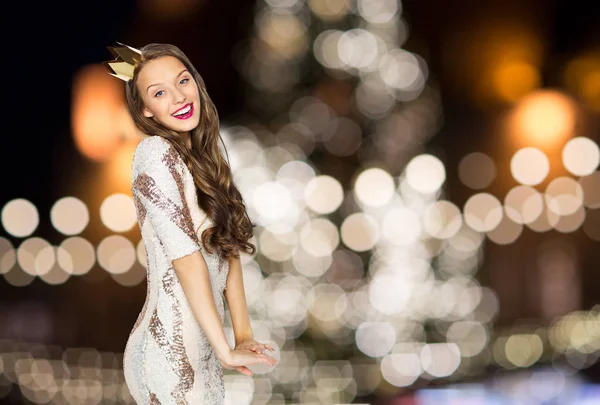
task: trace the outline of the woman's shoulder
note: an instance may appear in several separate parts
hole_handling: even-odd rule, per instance
[[[147,164],[155,164],[161,161],[166,152],[174,150],[173,146],[165,139],[159,136],[147,136],[139,142],[135,149],[133,156],[133,161],[132,163],[134,167],[139,166],[144,166]]]

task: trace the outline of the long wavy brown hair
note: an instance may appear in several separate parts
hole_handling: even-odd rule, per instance
[[[218,113],[208,93],[203,79],[185,54],[175,45],[152,43],[141,48],[142,59],[135,67],[133,77],[126,85],[126,97],[128,109],[136,125],[143,133],[164,138],[177,150],[193,176],[200,207],[212,220],[215,225],[203,231],[201,238],[204,248],[210,253],[214,252],[213,247],[223,258],[239,257],[239,251],[254,254],[256,250],[255,246],[247,241],[253,236],[253,225],[249,217],[241,194],[234,184],[230,167],[228,163],[228,154],[220,134]],[[143,101],[136,84],[140,72],[147,63],[165,56],[173,56],[180,60],[192,75],[199,89],[200,101],[200,118],[198,126],[191,131],[191,150],[186,144],[184,140],[178,133],[163,126],[152,119],[143,115]],[[219,141],[223,146],[223,150],[227,156],[225,160],[219,147]]]

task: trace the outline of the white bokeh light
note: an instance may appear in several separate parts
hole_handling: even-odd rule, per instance
[[[83,238],[75,236],[62,241],[57,252],[57,261],[61,268],[67,273],[73,275],[83,275],[90,271],[94,265],[96,260],[96,253],[94,247],[90,242]]]
[[[576,212],[583,204],[583,187],[575,180],[568,177],[559,177],[552,180],[548,185],[545,191],[544,195],[548,209],[557,214],[563,216],[570,215]]]
[[[137,218],[134,204],[132,198],[125,194],[117,193],[107,197],[102,203],[100,207],[100,217],[104,225],[111,230],[115,232],[125,232],[130,230],[137,224]]]
[[[128,239],[120,235],[112,235],[103,239],[97,246],[97,256],[99,265],[110,273],[117,274],[122,274],[128,271],[132,267],[136,260],[136,250],[132,242]]]
[[[544,209],[544,200],[542,194],[532,187],[523,185],[519,185],[512,188],[507,194],[504,201],[505,211],[506,215],[513,221],[520,224],[529,224],[536,220],[542,213]]]
[[[84,202],[77,198],[73,197],[63,197],[55,202],[50,211],[50,219],[53,226],[62,234],[70,236],[79,234],[85,229],[89,222],[89,211]]]
[[[399,314],[403,312],[408,304],[411,297],[410,284],[404,279],[397,275],[384,273],[385,274],[377,274],[369,285],[368,289],[369,295],[369,299],[373,307],[383,314],[390,315]]]
[[[36,206],[26,199],[19,198],[12,200],[5,204],[1,212],[1,218],[2,224],[6,232],[16,237],[26,237],[30,235],[35,231],[39,224],[39,214]]]
[[[394,194],[395,187],[393,177],[387,172],[378,168],[370,168],[360,173],[356,180],[354,191],[356,198],[364,204],[371,206],[382,206],[389,202]]]
[[[568,141],[562,151],[562,160],[565,167],[569,172],[577,176],[583,176],[588,175],[594,172],[600,163],[600,149],[594,141],[585,137],[577,137]]]
[[[23,241],[17,250],[17,260],[22,270],[26,273],[32,276],[40,276],[49,272],[56,260],[55,250],[53,246],[44,239],[37,237],[32,237]]]
[[[293,202],[287,188],[278,182],[268,182],[261,185],[255,190],[252,200],[254,209],[261,215],[263,222],[268,223],[273,221],[282,219],[292,208]]]
[[[408,183],[413,189],[425,194],[429,194],[434,193],[440,189],[446,178],[446,172],[443,163],[435,156],[427,154],[423,154],[415,157],[409,162],[406,168],[406,178]]]
[[[337,227],[329,220],[325,218],[317,218],[312,220],[303,226],[300,232],[300,241],[305,251],[310,254],[316,257],[330,256],[337,247],[339,243],[339,235]]]
[[[366,251],[372,249],[379,239],[380,235],[379,227],[376,220],[370,215],[362,213],[356,213],[347,217],[343,222],[341,228],[341,234],[342,240],[346,246],[355,251]]]
[[[360,15],[366,20],[374,24],[381,24],[389,22],[396,15],[401,12],[401,2],[394,0],[357,0],[357,9]]]
[[[361,29],[352,29],[342,33],[337,44],[337,49],[340,59],[349,66],[356,68],[364,68],[373,62],[377,56],[378,48],[377,40],[371,32]]]
[[[379,71],[382,79],[389,87],[397,89],[409,89],[421,78],[422,74],[418,60],[415,55],[407,51],[399,49],[392,49],[382,57],[379,66]]]
[[[382,236],[387,239],[394,245],[409,245],[417,241],[421,234],[421,222],[417,214],[411,209],[404,207],[395,207],[388,211],[384,216],[381,224]]]
[[[304,196],[307,206],[314,211],[320,214],[328,214],[334,212],[342,203],[344,195],[343,189],[338,180],[330,176],[324,175],[315,177],[309,181],[304,190]]]
[[[539,184],[546,178],[550,170],[550,164],[547,156],[539,149],[532,147],[527,147],[517,151],[513,156],[511,160],[510,167],[511,172],[515,180],[524,185],[529,185],[531,186]]]
[[[356,329],[356,344],[360,351],[368,356],[373,357],[381,357],[388,353],[393,347],[396,341],[396,334],[393,326],[388,322],[364,322]]]
[[[465,204],[464,209],[464,221],[474,230],[480,232],[487,232],[492,230],[500,224],[503,216],[503,210],[500,201],[494,196],[488,193],[478,193],[469,198]]]
[[[453,343],[431,343],[424,346],[420,356],[423,369],[433,376],[436,377],[445,377],[454,373],[461,363],[461,354],[457,345]]]
[[[459,209],[455,204],[449,201],[441,200],[428,206],[424,211],[422,217],[423,226],[426,232],[431,236],[440,239],[447,239],[455,235],[460,229],[463,223],[463,219]]]

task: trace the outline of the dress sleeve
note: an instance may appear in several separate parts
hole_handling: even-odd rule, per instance
[[[166,140],[158,139],[145,139],[138,146],[134,155],[132,167],[133,180],[132,185],[132,193],[138,216],[139,226],[143,228],[145,221],[149,221],[163,247],[168,258],[171,262],[200,250],[199,240],[196,234],[184,191],[183,163],[177,151]]]

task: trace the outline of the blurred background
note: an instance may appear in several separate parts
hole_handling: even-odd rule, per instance
[[[256,256],[243,256],[244,278],[255,337],[276,344],[282,360],[274,370],[260,370],[252,377],[226,373],[227,404],[377,404],[388,405],[489,404],[600,405],[600,171],[599,125],[600,109],[600,9],[583,1],[303,0],[139,0],[68,3],[28,3],[17,13],[5,12],[7,35],[4,63],[5,129],[2,141],[0,211],[0,402],[8,404],[134,404],[122,377],[122,351],[146,296],[144,252],[130,194],[132,153],[141,138],[124,109],[122,82],[108,75],[101,62],[112,58],[106,47],[118,41],[138,48],[154,41],[178,45],[198,68],[217,107],[235,179],[255,224]]]

